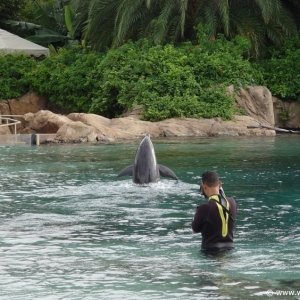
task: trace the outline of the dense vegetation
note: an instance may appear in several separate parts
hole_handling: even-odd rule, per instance
[[[269,48],[269,58],[264,60],[262,63],[263,68],[264,84],[271,90],[273,95],[277,96],[284,100],[292,101],[296,100],[300,102],[300,38],[293,38],[286,41],[284,45],[280,48],[272,47]]]
[[[26,1],[22,0],[10,0],[8,1],[0,1],[0,28],[3,29],[8,30],[12,28],[6,23],[6,22],[10,20],[13,20],[21,18],[20,14],[21,10],[25,8],[26,4]]]
[[[142,104],[145,108],[143,112],[145,119],[154,121],[172,117],[204,117],[208,118],[219,116],[225,119],[230,119],[234,111],[234,102],[231,96],[226,95],[225,90],[230,84],[234,84],[237,88],[243,85],[259,83],[263,80],[261,75],[242,54],[249,50],[250,44],[248,38],[237,36],[233,41],[227,41],[222,34],[214,39],[207,39],[206,29],[200,28],[197,43],[186,42],[176,47],[169,44],[162,46],[153,46],[146,40],[141,40],[135,43],[129,42],[117,49],[110,50],[105,54],[85,50],[80,47],[73,47],[68,50],[62,48],[58,53],[39,61],[21,56],[12,56],[0,57],[0,74],[4,75],[0,81],[1,99],[16,97],[26,91],[31,91],[44,95],[50,100],[58,104],[61,108],[71,111],[96,113],[109,117],[113,117],[136,105]]]
[[[197,25],[206,25],[208,29],[208,37],[212,38],[222,33],[229,41],[237,35],[247,35],[251,43],[251,55],[257,58],[262,57],[269,45],[281,46],[287,38],[297,36],[300,28],[300,0],[169,0],[10,0],[0,5],[0,29],[9,19],[13,20],[19,16],[18,21],[24,22],[11,23],[11,31],[16,30],[16,25],[23,29],[23,34],[27,37],[29,33],[33,34],[30,38],[37,42],[46,46],[52,43],[61,45],[63,41],[67,44],[78,42],[83,42],[99,52],[110,48],[117,48],[129,40],[136,41],[145,38],[156,45],[172,44],[177,45],[183,42],[196,40]]]
[[[0,7],[0,13],[12,11],[11,18],[22,17],[15,21],[5,15],[5,24],[22,31],[24,36],[33,35],[28,39],[47,46],[51,44],[52,56],[40,60],[20,55],[0,56],[0,99],[7,99],[19,96],[29,91],[43,95],[63,109],[75,112],[97,113],[107,117],[114,117],[137,105],[143,105],[143,119],[154,121],[172,117],[187,117],[208,118],[218,116],[229,120],[235,111],[234,100],[224,92],[228,86],[233,84],[236,90],[244,85],[266,85],[273,94],[287,100],[300,100],[299,76],[300,56],[300,41],[298,37],[300,4],[298,0],[250,0],[246,1],[196,0],[173,1],[141,0],[15,0]]]
[[[252,45],[251,50],[252,54],[257,57],[264,52],[265,48],[269,43],[280,46],[286,38],[297,35],[297,26],[299,30],[299,23],[300,1],[294,0],[187,0],[69,0],[77,13],[75,20],[76,27],[82,30],[84,39],[91,43],[92,47],[100,51],[106,47],[118,47],[129,39],[136,40],[143,38],[153,41],[154,44],[179,43],[195,39],[197,33],[196,29],[199,24],[204,24],[208,26],[208,37],[212,38],[220,33],[230,40],[237,35],[248,35]]]

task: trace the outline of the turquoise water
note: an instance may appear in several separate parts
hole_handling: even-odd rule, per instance
[[[179,178],[179,182],[163,178],[159,183],[141,187],[134,184],[129,177],[115,178],[121,170],[132,163],[139,140],[103,144],[44,146],[0,146],[1,175],[0,188],[0,299],[265,299],[268,291],[300,291],[300,228],[299,224],[300,200],[299,176],[300,172],[300,138],[296,135],[292,136],[284,135],[275,137],[182,139],[153,139],[158,162],[171,168]],[[201,236],[191,233],[191,221],[197,205],[204,201],[198,194],[200,176],[207,168],[218,171],[226,194],[235,198],[238,205],[238,212],[235,231],[235,250],[218,256],[206,256],[200,252]],[[299,296],[278,297],[278,299],[299,299]]]

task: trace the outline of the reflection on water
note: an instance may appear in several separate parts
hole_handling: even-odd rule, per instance
[[[300,291],[300,264],[298,259],[300,236],[299,218],[300,210],[299,182],[300,166],[300,150],[298,136],[279,136],[264,138],[233,138],[153,140],[158,162],[171,168],[179,178],[179,182],[163,178],[159,183],[141,187],[134,184],[129,177],[116,178],[117,174],[125,167],[131,164],[139,141],[83,145],[43,146],[37,147],[0,146],[1,195],[0,204],[0,299],[215,299],[247,299],[266,298],[267,290]],[[206,169],[213,169],[219,172],[226,194],[236,199],[238,206],[235,239],[236,249],[219,255],[207,255],[200,252],[201,237],[191,233],[191,221],[197,205],[204,201],[198,194],[200,176]]]

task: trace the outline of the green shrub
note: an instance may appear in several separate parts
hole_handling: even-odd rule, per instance
[[[18,97],[23,94],[27,93],[29,88],[28,83],[24,76],[29,72],[35,67],[37,62],[33,58],[23,55],[17,55],[13,54],[13,55],[0,56],[0,99],[9,99],[13,98]]]
[[[273,47],[269,48],[270,58],[264,61],[262,65],[264,69],[263,73],[264,79],[264,85],[268,87],[272,94],[284,100],[296,100],[300,101],[300,38],[293,38],[286,41],[284,45],[280,49]]]
[[[205,28],[199,28],[198,39],[196,43],[188,42],[175,47],[171,45],[159,46],[153,46],[146,40],[141,40],[135,43],[129,42],[115,50],[109,50],[105,53],[89,52],[81,48],[60,49],[58,53],[39,61],[23,56],[0,57],[0,68],[1,74],[0,87],[2,99],[16,97],[30,91],[43,95],[63,109],[72,112],[96,113],[110,118],[115,117],[137,105],[143,105],[144,109],[142,113],[145,120],[156,121],[174,117],[189,117],[204,118],[221,117],[225,119],[231,119],[235,109],[234,99],[226,95],[225,90],[229,85],[234,84],[236,88],[246,85],[260,83],[262,79],[260,71],[253,68],[249,61],[243,57],[250,47],[250,43],[246,37],[237,37],[232,41],[227,41],[221,34],[215,38],[208,40]]]
[[[63,49],[59,50],[58,55],[54,55],[46,58],[38,64],[36,66],[26,77],[32,91],[45,96],[52,102],[56,104],[63,109],[73,112],[87,112],[91,105],[91,96],[95,88],[97,90],[98,80],[92,80],[91,74],[92,74],[101,56],[100,54],[94,53],[85,53],[79,48],[72,48],[67,50]]]
[[[147,120],[155,121],[173,117],[195,117],[202,118],[221,117],[225,119],[230,119],[234,111],[234,100],[225,94],[225,90],[228,85],[233,84],[237,87],[261,81],[261,74],[254,69],[248,60],[244,59],[242,55],[250,48],[250,44],[246,37],[238,37],[229,43],[221,34],[216,39],[208,40],[205,31],[199,30],[199,39],[197,44],[189,42],[176,47],[171,45],[161,46],[151,46],[147,40],[141,40],[135,43],[129,42],[118,49],[109,51],[98,67],[98,71],[100,78],[100,88],[95,95],[90,111],[96,113],[109,116],[129,109],[139,104],[144,104],[143,118]]]

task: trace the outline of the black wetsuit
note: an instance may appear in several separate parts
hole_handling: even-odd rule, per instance
[[[228,221],[228,233],[224,238],[222,235],[222,222],[219,210],[218,205],[214,200],[210,200],[198,206],[192,222],[192,228],[195,233],[202,233],[202,250],[214,251],[217,250],[228,250],[234,248],[233,237],[234,221],[229,216]],[[235,219],[237,210],[236,201],[232,198],[227,198],[230,205],[229,209]]]

